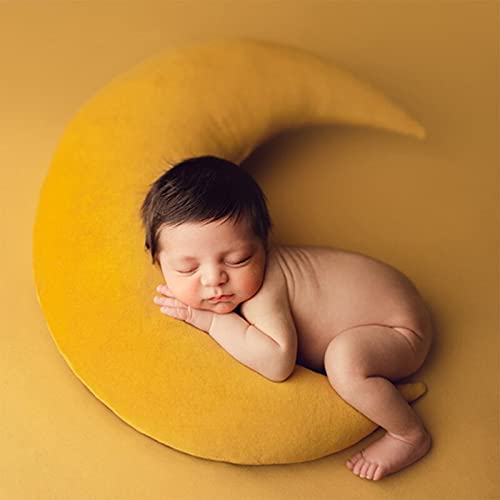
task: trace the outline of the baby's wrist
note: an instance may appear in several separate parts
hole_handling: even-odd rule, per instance
[[[213,318],[214,314],[212,311],[203,310],[199,309],[195,309],[190,307],[190,318],[188,322],[197,328],[207,333],[209,333]]]

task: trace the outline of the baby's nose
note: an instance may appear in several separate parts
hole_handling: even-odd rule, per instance
[[[222,285],[227,282],[227,274],[223,271],[214,271],[210,272],[206,272],[202,277],[201,281],[204,286],[218,286]]]

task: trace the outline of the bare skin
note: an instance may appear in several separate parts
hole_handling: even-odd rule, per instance
[[[431,345],[432,327],[429,313],[416,288],[403,274],[386,264],[363,255],[332,248],[306,247],[279,247],[276,254],[288,282],[292,310],[299,338],[298,363],[326,375],[333,388],[349,404],[387,431],[383,437],[349,459],[345,465],[356,475],[365,479],[379,480],[410,465],[426,455],[431,447],[431,437],[418,416],[392,383],[412,374],[423,364]]]
[[[212,225],[168,228],[163,236],[170,246],[160,257],[162,271],[169,288],[165,294],[193,307],[222,314],[229,313],[242,303],[241,315],[250,322],[256,312],[274,315],[269,301],[258,299],[266,291],[266,277],[283,280],[282,293],[287,295],[292,319],[287,329],[297,337],[296,363],[326,375],[333,388],[345,401],[387,431],[383,437],[349,459],[345,464],[354,474],[362,478],[377,480],[403,469],[426,455],[431,447],[431,437],[418,416],[392,383],[416,372],[423,363],[431,346],[433,333],[430,315],[420,294],[407,277],[392,267],[368,256],[329,247],[271,245],[267,254],[259,247],[244,225]],[[172,255],[177,258],[185,252],[192,256],[194,250],[198,250],[197,259],[183,266],[196,269],[189,276],[177,273]],[[215,293],[234,294],[228,302],[212,303],[206,300]],[[229,263],[220,263],[219,256],[232,246],[242,249],[228,254]],[[232,265],[248,255],[253,255],[247,263]],[[165,299],[158,299],[157,304],[166,304]]]

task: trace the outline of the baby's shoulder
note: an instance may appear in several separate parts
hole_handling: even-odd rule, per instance
[[[297,334],[290,306],[287,286],[285,278],[275,254],[271,251],[268,256],[264,278],[261,287],[255,295],[241,305],[242,316],[252,325],[264,332],[280,345],[292,353],[291,357],[295,360],[297,349]]]
[[[246,318],[260,316],[266,314],[271,314],[275,313],[284,307],[289,307],[288,296],[287,283],[281,267],[278,255],[278,250],[274,245],[268,252],[265,271],[261,287],[255,295],[241,304],[240,311]]]

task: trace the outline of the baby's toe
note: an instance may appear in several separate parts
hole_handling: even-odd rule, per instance
[[[353,469],[358,460],[362,459],[363,457],[361,453],[357,453],[354,455],[346,462],[346,466],[351,470]]]
[[[356,462],[352,471],[355,474],[359,476],[362,468],[365,464],[366,462],[364,458],[362,458]]]
[[[378,466],[378,464],[374,463],[370,463],[365,475],[366,478],[371,480],[374,478],[374,474]]]
[[[360,475],[359,473],[360,478],[366,478],[368,469],[369,469],[372,464],[370,462],[366,461],[365,461],[360,470]]]
[[[379,464],[377,464],[377,466],[373,474],[373,480],[377,481],[384,477],[386,473],[383,466]]]

